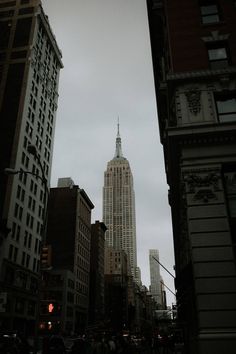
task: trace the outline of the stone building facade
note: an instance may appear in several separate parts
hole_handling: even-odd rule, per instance
[[[235,265],[236,221],[236,67],[236,14],[234,1],[156,0],[147,0],[154,73],[157,101],[160,136],[163,147],[172,216],[175,259],[178,319],[183,332],[187,353],[202,354],[234,353],[236,341],[236,269]]]
[[[23,1],[0,1],[0,119],[1,123],[0,136],[0,292],[4,297],[4,309],[0,314],[0,325],[5,329],[18,329],[23,332],[33,334],[35,330],[38,308],[41,242],[43,237],[45,201],[47,197],[46,188],[50,181],[54,135],[58,100],[59,71],[63,67],[61,59],[62,55],[50,26],[48,18],[44,12],[40,0]],[[38,159],[33,158],[28,148],[32,145],[36,148]],[[6,175],[6,169],[16,171],[15,176]]]

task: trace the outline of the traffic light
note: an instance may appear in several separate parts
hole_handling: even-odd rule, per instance
[[[55,315],[59,315],[61,312],[61,305],[59,303],[55,301],[50,301],[52,302],[49,302],[47,306],[47,310],[48,314]]]
[[[57,316],[61,314],[61,307],[60,303],[55,300],[41,300],[41,312],[40,310],[41,315],[45,316],[45,315],[49,316],[47,315],[53,316],[53,315]]]
[[[55,307],[53,303],[49,303],[48,306],[48,312],[51,313],[53,312]]]
[[[41,258],[41,265],[42,269],[49,268],[51,265],[51,245],[46,245],[42,247]]]

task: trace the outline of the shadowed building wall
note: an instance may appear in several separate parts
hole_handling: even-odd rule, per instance
[[[157,0],[147,0],[148,13],[159,122],[160,136],[163,147],[172,216],[175,257],[177,304],[179,323],[185,334],[185,345],[188,353],[215,354],[226,352],[230,354],[235,353],[236,337],[236,274],[235,261],[236,225],[236,69],[236,16],[235,1]]]
[[[53,145],[58,97],[59,72],[62,67],[61,54],[47,18],[39,0],[17,1],[0,1],[0,146],[0,291],[6,295],[5,310],[0,313],[0,324],[6,329],[18,329],[23,332],[34,332],[37,313],[40,263],[40,245],[42,236],[45,194],[44,187],[41,180],[35,176],[42,175],[38,163],[29,153],[27,149],[28,145],[35,145],[48,183],[50,181]],[[14,176],[7,176],[3,173],[6,168],[29,171],[33,174],[19,174]]]

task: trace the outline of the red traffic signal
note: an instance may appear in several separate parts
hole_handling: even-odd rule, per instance
[[[49,303],[48,306],[48,312],[51,313],[53,312],[54,308],[54,304],[53,303]]]

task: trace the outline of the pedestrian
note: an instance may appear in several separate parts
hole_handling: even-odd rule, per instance
[[[65,354],[66,352],[65,344],[64,343],[63,338],[59,335],[53,335],[49,340],[49,354]]]
[[[105,337],[100,335],[97,335],[95,338],[95,340],[93,346],[93,354],[109,354],[109,347],[107,342],[106,341]]]
[[[88,345],[87,341],[83,338],[80,337],[76,339],[73,344],[71,350],[71,354],[87,354]]]
[[[116,345],[113,337],[109,337],[111,338],[108,338],[108,344],[110,353],[114,353],[115,354],[116,352]]]

